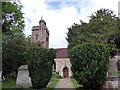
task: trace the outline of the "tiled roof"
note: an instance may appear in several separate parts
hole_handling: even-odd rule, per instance
[[[59,48],[61,49],[56,49],[56,58],[68,58],[68,49],[66,48]]]

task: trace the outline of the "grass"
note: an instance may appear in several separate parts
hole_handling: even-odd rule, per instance
[[[54,88],[59,80],[60,79],[53,78],[51,78],[50,82],[51,80],[52,84],[47,85],[47,88]]]
[[[9,89],[8,88],[12,90],[17,90],[15,89],[20,90],[50,90],[54,88],[59,80],[59,79],[54,78],[52,77],[50,81],[51,82],[53,83],[50,84],[46,86],[48,87],[41,89],[37,89],[27,88],[23,89],[25,88],[20,88],[16,87],[16,83],[15,79],[7,79],[4,81],[2,81],[2,87],[3,89],[1,90],[3,90],[7,89],[7,90]]]
[[[116,73],[109,73],[108,76],[120,76],[120,72]]]
[[[16,84],[15,79],[11,78],[13,79],[7,79],[3,81],[2,82],[2,88],[16,88]]]
[[[83,86],[81,84],[80,86],[74,78],[71,78],[71,80],[74,86],[74,88],[79,88]]]

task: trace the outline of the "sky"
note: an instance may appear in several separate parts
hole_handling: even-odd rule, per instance
[[[39,24],[39,20],[41,19],[41,15],[45,21],[50,33],[49,40],[49,48],[67,48],[68,43],[67,42],[65,38],[67,38],[68,29],[66,28],[70,28],[74,23],[80,24],[80,20],[81,20],[85,22],[89,22],[89,15],[90,17],[92,13],[97,11],[98,10],[102,8],[104,8],[108,9],[113,10],[114,14],[116,14],[117,17],[118,15],[118,3],[120,0],[22,0],[20,1],[23,6],[22,12],[24,13],[25,21],[25,28],[24,32],[26,36],[31,35],[32,33],[32,26],[38,26]]]

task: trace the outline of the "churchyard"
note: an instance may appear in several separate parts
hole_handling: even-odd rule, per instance
[[[18,89],[16,88],[20,89],[20,87],[16,86],[16,80],[13,78],[8,78],[2,81],[2,88],[5,89],[13,89],[11,88],[16,89],[14,88]],[[51,89],[55,87],[57,83],[61,78],[60,76],[56,74],[56,75],[51,77],[51,79],[48,84],[46,88],[40,89],[41,90],[45,90],[49,88],[51,88]],[[26,89],[25,90],[27,89],[28,90],[37,90],[39,89],[26,88],[21,88],[22,90]]]
[[[68,48],[68,53],[62,52],[61,51],[58,55],[63,55],[66,57],[59,57],[56,59],[57,54],[56,51],[58,49],[49,48],[49,32],[45,22],[42,17],[39,22],[39,26],[33,26],[32,31],[32,36],[25,37],[23,32],[25,24],[24,18],[21,9],[22,7],[18,5],[20,4],[8,2],[2,2],[2,12],[3,10],[2,17],[3,15],[2,22],[2,61],[2,71],[0,71],[0,88],[7,89],[18,89],[25,90],[23,89],[34,90],[44,90],[56,88],[56,86],[68,88],[72,86],[72,88],[97,90],[97,89],[101,90],[108,89],[120,89],[120,19],[114,14],[112,10],[106,9],[101,9],[92,14],[91,15],[88,23],[84,22],[81,19],[79,24],[74,23],[71,27],[67,28],[68,30],[67,36],[66,40],[68,44],[66,51]],[[57,84],[61,81],[61,86]],[[54,70],[52,69],[54,65]],[[64,82],[69,81],[66,83]]]

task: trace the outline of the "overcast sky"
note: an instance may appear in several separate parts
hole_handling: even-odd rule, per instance
[[[89,20],[89,15],[90,17],[92,13],[95,12],[100,9],[103,8],[109,9],[114,11],[114,12],[118,17],[118,1],[120,1],[120,0],[21,0],[22,6],[23,4],[23,9],[22,9],[24,13],[25,21],[25,30],[24,32],[27,36],[32,34],[32,26],[36,26],[39,25],[39,21],[41,18],[42,15],[44,20],[45,20],[50,33],[50,41],[49,47],[52,48],[67,48],[67,42],[65,38],[67,37],[66,33],[68,32],[67,28],[72,27],[70,26],[74,24],[72,23],[76,23],[80,24],[80,20],[85,21],[83,22],[88,22]]]

